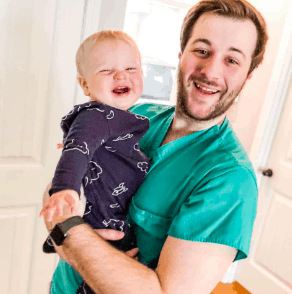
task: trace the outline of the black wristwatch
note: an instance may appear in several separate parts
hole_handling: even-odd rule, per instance
[[[67,236],[67,232],[73,227],[85,223],[81,217],[79,216],[75,216],[68,219],[61,223],[57,223],[50,233],[50,236],[57,246],[61,246],[66,238]]]

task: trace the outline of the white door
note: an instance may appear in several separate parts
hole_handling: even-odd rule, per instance
[[[87,14],[96,14],[91,20],[90,25],[97,23],[91,29],[96,32],[100,0],[0,0],[0,163],[0,230],[1,234],[0,251],[0,276],[1,294],[47,294],[51,277],[56,263],[56,256],[46,255],[40,250],[47,234],[43,221],[37,217],[41,207],[42,195],[46,186],[52,177],[60,152],[56,148],[56,144],[62,141],[60,122],[61,117],[70,110],[77,99],[76,82],[75,55],[81,40],[88,32],[84,32],[86,8],[91,8]]]
[[[292,294],[292,82],[290,81],[289,89],[274,142],[267,168],[270,168],[273,172],[272,177],[264,177],[259,194],[260,199],[257,217],[257,227],[254,232],[253,241],[254,253],[250,259],[241,263],[238,273],[235,279],[245,287],[253,294]],[[260,228],[260,234],[258,229]]]

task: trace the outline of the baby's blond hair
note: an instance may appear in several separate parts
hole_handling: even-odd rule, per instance
[[[135,42],[129,35],[122,31],[116,30],[104,30],[102,31],[94,34],[90,36],[86,39],[83,42],[79,47],[76,54],[76,60],[77,74],[80,76],[84,77],[85,73],[85,62],[89,57],[91,52],[97,43],[107,40],[111,41],[115,41],[120,40],[125,42],[136,47],[140,55],[140,53],[137,45]]]

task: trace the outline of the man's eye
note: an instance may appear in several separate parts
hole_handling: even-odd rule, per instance
[[[101,72],[106,73],[111,71],[109,69],[105,69],[100,71]]]
[[[196,50],[197,53],[204,55],[208,54],[208,51],[203,49]]]
[[[136,69],[137,68],[135,68],[130,67],[125,70],[129,71],[132,71]]]
[[[231,58],[228,58],[228,62],[232,64],[238,64],[238,62]]]
[[[205,57],[206,57],[210,55],[209,51],[202,49],[198,49],[194,51],[200,56]]]

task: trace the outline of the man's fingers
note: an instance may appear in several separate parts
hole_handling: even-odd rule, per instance
[[[123,232],[110,229],[97,229],[95,230],[103,239],[108,240],[113,240],[113,241],[122,239],[124,237],[124,233]]]
[[[125,254],[131,257],[134,257],[138,254],[139,250],[138,248],[134,248],[126,252],[125,253]]]

